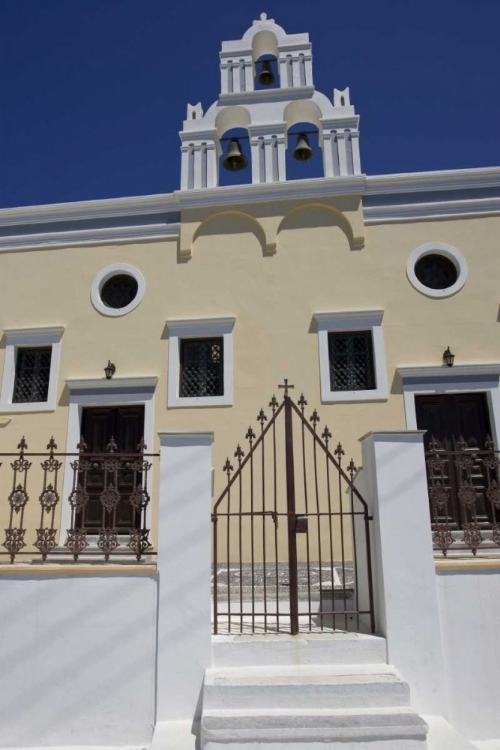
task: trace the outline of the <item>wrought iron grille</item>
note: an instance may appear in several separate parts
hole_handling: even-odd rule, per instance
[[[438,440],[431,436],[426,457],[429,499],[431,513],[434,547],[446,557],[450,551],[455,552],[471,551],[474,556],[481,549],[488,550],[500,546],[500,456],[491,439],[487,437],[484,448],[470,447],[461,437],[454,451],[443,451]]]
[[[136,297],[138,290],[138,284],[135,278],[126,274],[117,274],[108,279],[103,286],[101,292],[101,300],[106,306],[115,309],[120,309],[130,304]]]
[[[374,370],[372,336],[371,331],[362,331],[360,332],[330,332],[328,336],[329,346],[330,378],[332,391],[345,391],[368,390],[375,388],[375,374]]]
[[[150,472],[153,458],[159,455],[145,452],[147,448],[142,439],[134,453],[119,452],[112,438],[104,453],[89,453],[82,438],[77,453],[57,453],[57,445],[52,437],[48,444],[46,453],[27,453],[28,446],[23,436],[17,447],[18,454],[0,454],[9,459],[3,463],[2,474],[10,465],[12,472],[11,490],[8,496],[9,514],[4,540],[0,544],[0,561],[5,554],[13,564],[19,556],[40,557],[42,562],[56,556],[69,556],[76,562],[84,556],[102,558],[106,563],[110,558],[135,557],[139,562],[146,555],[155,555],[149,537],[150,530],[147,526],[147,509],[150,502]],[[104,475],[103,489],[97,500],[100,507],[100,524],[93,535],[87,527],[85,517],[91,502],[91,477],[96,470]],[[69,528],[61,529],[61,535],[56,525],[61,498],[62,473],[65,460],[67,461],[66,470],[72,472],[72,488],[66,500],[71,509]],[[32,538],[25,519],[26,507],[31,503],[30,496],[38,496],[39,521]],[[127,535],[117,525],[117,511],[123,502],[130,508],[131,522]],[[123,491],[122,476],[125,476],[127,490]]]
[[[224,394],[223,381],[223,338],[206,338],[204,339],[189,339],[181,340],[180,353],[181,364],[180,397],[197,397],[220,396]]]
[[[13,403],[30,402],[43,402],[47,401],[49,384],[52,347],[38,347],[36,348],[20,348],[17,352],[15,380],[13,398]]]
[[[436,254],[424,255],[416,264],[415,269],[415,274],[417,278],[422,284],[428,288],[438,290],[447,289],[457,281],[458,275],[455,265],[447,258],[441,255]]]

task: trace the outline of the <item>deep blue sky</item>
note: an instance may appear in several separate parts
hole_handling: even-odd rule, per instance
[[[500,165],[500,3],[496,0],[362,0],[349,3],[330,0],[251,2],[175,2],[171,0],[0,0],[0,207],[166,192],[179,188],[179,139],[187,103],[201,101],[206,109],[217,97],[219,90],[218,54],[222,40],[240,38],[253,19],[264,10],[290,33],[309,31],[313,43],[315,87],[331,97],[333,88],[351,87],[351,100],[361,116],[361,151],[363,171],[369,174]]]

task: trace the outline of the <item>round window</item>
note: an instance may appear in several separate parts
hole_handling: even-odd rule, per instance
[[[452,287],[456,282],[458,278],[458,272],[454,263],[448,258],[442,255],[434,254],[429,254],[420,258],[415,265],[415,274],[418,280],[421,284],[429,289],[438,290],[443,290]]]
[[[451,297],[462,289],[467,280],[468,270],[465,258],[457,249],[450,245],[438,242],[432,242],[417,247],[409,256],[407,264],[407,276],[409,281],[415,289],[425,296],[437,299]]]
[[[108,279],[104,284],[101,290],[100,294],[102,302],[108,307],[114,309],[121,309],[126,307],[131,304],[137,295],[138,291],[138,284],[135,278],[126,274],[117,274]]]
[[[100,271],[93,280],[91,288],[91,301],[95,309],[103,315],[110,317],[118,317],[128,314],[136,308],[144,297],[146,284],[144,277],[138,268],[126,263],[117,263],[108,266]]]

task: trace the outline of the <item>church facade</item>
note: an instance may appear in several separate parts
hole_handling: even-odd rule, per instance
[[[401,669],[416,699],[393,733],[377,725],[383,747],[401,750],[430,742],[419,716],[442,717],[430,724],[436,738],[449,731],[453,748],[500,737],[494,704],[494,599],[500,591],[500,505],[497,449],[500,443],[499,257],[500,167],[372,176],[362,170],[359,119],[347,88],[326,96],[314,87],[312,48],[308,34],[290,34],[263,14],[239,40],[224,42],[220,54],[221,87],[218,99],[204,112],[201,104],[189,105],[182,130],[180,190],[168,194],[0,210],[1,327],[0,503],[0,582],[13,615],[2,642],[25,649],[20,622],[31,621],[40,665],[52,672],[62,706],[76,651],[90,639],[88,657],[116,649],[111,674],[130,649],[144,659],[109,683],[102,709],[91,701],[92,729],[55,715],[48,730],[27,688],[35,663],[17,664],[13,692],[27,710],[29,731],[11,724],[10,708],[0,712],[0,747],[79,745],[194,747],[191,724],[203,722],[198,701],[205,670],[275,665],[277,682],[297,665],[274,663],[267,650],[229,656],[224,650],[246,616],[255,635],[256,595],[266,598],[266,549],[274,554],[276,624],[261,637],[280,638],[278,577],[290,562],[290,495],[262,510],[254,547],[254,506],[227,506],[227,485],[248,454],[259,461],[262,491],[274,492],[255,439],[275,414],[282,397],[307,419],[317,406],[325,454],[343,483],[327,528],[317,500],[318,531],[312,542],[312,507],[293,512],[294,533],[307,535],[295,544],[296,572],[307,576],[301,630],[310,634],[312,597],[322,626],[325,611],[334,663],[337,630],[365,632],[389,640],[389,664]],[[250,729],[243,710],[264,711],[249,683],[233,683],[234,706],[221,687],[228,674],[205,675],[205,748],[273,741],[273,722]],[[26,602],[47,595],[54,605],[37,603],[43,622],[52,628],[76,621],[83,596],[107,632],[113,627],[99,607],[111,596],[113,617],[123,625],[120,647],[91,624],[45,659],[36,614]],[[225,628],[211,637],[210,554]],[[360,708],[334,691],[326,699],[305,688],[305,706]],[[309,741],[343,742],[335,719],[313,730]],[[355,533],[354,494],[371,533],[371,550]],[[231,630],[231,565],[239,569],[236,630]],[[411,704],[393,694],[382,706],[367,699],[363,708],[381,712]],[[82,668],[75,694],[79,702],[92,690],[93,674]],[[362,555],[366,557],[367,604],[360,603]],[[135,597],[142,612],[138,637],[129,608]],[[316,496],[330,497],[329,475],[315,484]],[[221,511],[215,543],[209,517],[215,505]],[[476,612],[480,625],[455,619],[464,610]],[[285,618],[293,636],[293,601],[284,604]],[[129,676],[141,687],[138,701],[125,684]],[[276,485],[289,488],[290,475],[275,473]],[[475,687],[468,699],[465,682],[471,669]],[[364,742],[361,719],[351,742]],[[320,583],[310,584],[312,554]],[[286,742],[298,741],[284,719]],[[381,662],[373,640],[370,665]],[[345,626],[331,621],[337,611],[346,616]],[[295,461],[300,453],[300,429],[295,436]],[[231,704],[240,722],[222,713]],[[343,608],[335,603],[335,585],[343,596]],[[341,441],[345,464],[332,449]],[[342,510],[342,497],[351,497],[352,508]],[[319,173],[300,177],[314,163]],[[335,532],[342,549],[332,551]],[[330,663],[323,653],[318,670]],[[291,456],[283,446],[283,467]]]

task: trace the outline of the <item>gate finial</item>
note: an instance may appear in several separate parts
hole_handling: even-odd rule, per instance
[[[285,397],[289,395],[288,392],[289,389],[293,389],[295,385],[290,385],[287,378],[284,379],[284,384],[279,384],[277,388],[284,389],[284,393]]]

